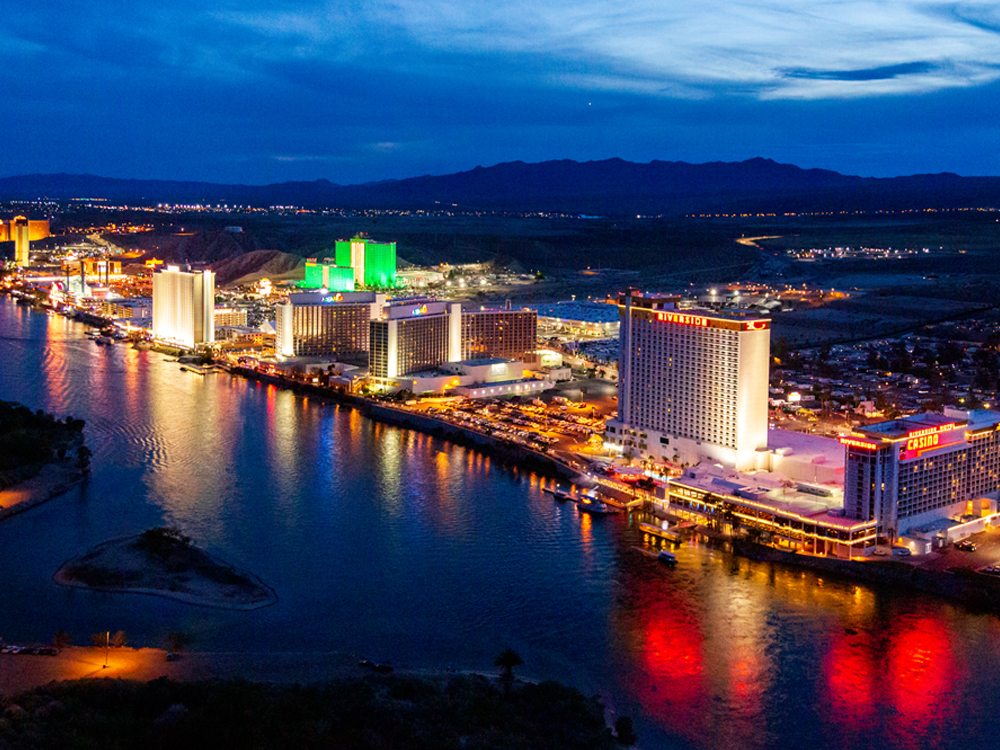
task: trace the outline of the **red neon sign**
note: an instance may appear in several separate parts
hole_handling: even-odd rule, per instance
[[[744,324],[744,330],[752,331],[759,330],[763,330],[767,329],[768,325],[768,321],[752,321]]]
[[[906,448],[907,451],[924,450],[938,446],[940,442],[940,434],[933,434],[909,439]]]
[[[841,437],[839,440],[840,443],[846,446],[858,448],[866,450],[877,450],[879,446],[876,444],[870,443],[852,438],[846,437]]]
[[[933,427],[916,430],[908,432],[906,437],[909,440],[929,435],[937,435],[944,432],[948,432],[954,430],[958,425],[954,423],[950,423]]]
[[[682,314],[665,312],[660,312],[656,314],[659,321],[704,327],[706,327],[710,324],[708,318],[700,316]]]

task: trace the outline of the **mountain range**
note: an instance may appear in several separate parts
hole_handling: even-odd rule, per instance
[[[818,169],[806,169],[761,158],[738,162],[687,163],[658,161],[642,164],[615,158],[599,161],[558,160],[531,164],[518,161],[441,176],[427,176],[354,185],[339,185],[324,179],[308,182],[288,182],[257,186],[158,180],[116,179],[91,175],[39,174],[0,178],[0,200],[65,200],[90,198],[130,204],[214,204],[342,208],[437,209],[454,206],[458,209],[521,212],[539,211],[608,216],[641,214],[671,216],[695,213],[767,213],[999,207],[1000,203],[1000,177],[964,177],[950,173],[926,174],[890,178],[867,178]]]

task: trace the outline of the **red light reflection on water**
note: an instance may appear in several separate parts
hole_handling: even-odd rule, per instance
[[[927,615],[900,622],[890,635],[890,643],[887,656],[887,683],[891,703],[898,713],[898,727],[905,732],[924,732],[951,710],[951,702],[948,698],[949,688],[959,680],[951,642],[951,633],[938,616]]]
[[[666,724],[697,736],[705,715],[706,691],[703,677],[704,667],[703,638],[696,613],[690,610],[683,600],[666,591],[658,597],[650,597],[638,613],[639,658],[643,667],[633,688],[639,700],[650,713],[663,718]]]
[[[823,658],[822,666],[828,691],[827,701],[837,721],[845,730],[856,731],[867,726],[873,714],[873,690],[875,679],[875,666],[870,638],[865,632],[850,636],[841,632],[830,634],[828,648]]]
[[[831,634],[823,661],[823,670],[829,710],[828,721],[837,725],[838,729],[859,739],[870,733],[885,709],[889,709],[887,729],[896,747],[933,746],[954,719],[950,690],[962,680],[952,641],[953,635],[939,613],[922,613],[918,616],[897,615],[879,624],[870,632]]]

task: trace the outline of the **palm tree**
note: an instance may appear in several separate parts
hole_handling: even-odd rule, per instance
[[[501,674],[500,678],[505,698],[509,695],[513,680],[513,668],[522,665],[524,662],[517,652],[508,647],[503,650],[495,659],[494,666],[501,668]]]

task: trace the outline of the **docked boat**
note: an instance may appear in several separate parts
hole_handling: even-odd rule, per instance
[[[678,561],[677,557],[673,553],[663,549],[658,555],[657,558],[660,562],[670,567],[673,567],[677,565]]]
[[[114,339],[108,336],[98,336],[93,340],[99,345],[104,345],[111,346],[116,343]]]
[[[599,500],[591,498],[580,498],[577,503],[578,511],[594,515],[607,515],[617,513],[618,509],[610,506]]]
[[[575,499],[571,495],[568,491],[558,488],[552,490],[545,490],[552,495],[557,502],[564,502]]]

